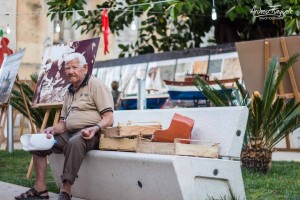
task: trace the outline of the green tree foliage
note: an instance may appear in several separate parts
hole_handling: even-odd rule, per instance
[[[167,2],[157,3],[159,1],[141,0],[137,0],[133,1],[129,0],[120,1],[108,0],[96,6],[95,10],[84,11],[83,8],[87,2],[83,0],[52,0],[47,3],[49,6],[48,13],[52,21],[57,14],[60,20],[65,19],[72,19],[73,11],[78,12],[80,18],[74,21],[73,26],[81,29],[81,33],[85,33],[92,32],[94,36],[101,34],[101,12],[104,7],[109,9],[110,28],[113,33],[118,35],[125,27],[129,27],[134,15],[141,18],[141,24],[138,31],[139,37],[135,43],[131,44],[120,44],[119,47],[122,51],[119,57],[123,57],[127,54],[130,56],[148,53],[178,50],[199,47],[202,42],[201,37],[215,25],[215,36],[213,40],[218,44],[245,40],[249,40],[293,34],[294,33],[299,33],[299,24],[300,6],[298,0],[277,0],[273,1],[267,0],[259,0],[255,1],[245,0],[229,0],[215,1],[216,10],[218,14],[218,18],[215,22],[211,18],[212,2],[208,0],[171,0]],[[278,6],[276,10],[283,11],[291,9],[293,13],[284,14],[283,19],[265,20],[261,20],[253,15],[253,8],[265,10],[270,10],[273,6]]]

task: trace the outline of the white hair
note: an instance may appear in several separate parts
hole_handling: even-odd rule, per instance
[[[80,53],[74,52],[76,53],[71,53],[66,56],[64,60],[66,64],[72,60],[77,59],[78,59],[81,66],[82,67],[87,64],[85,57]]]

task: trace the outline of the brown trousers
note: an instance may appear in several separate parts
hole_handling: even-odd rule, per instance
[[[32,151],[31,153],[35,154],[39,156],[46,156],[52,154],[50,153],[55,153],[59,154],[64,153],[65,160],[64,161],[63,172],[61,176],[62,182],[69,180],[73,185],[78,172],[87,152],[93,149],[98,149],[99,143],[99,134],[97,134],[90,140],[86,140],[82,138],[81,134],[81,130],[73,132],[67,131],[61,134],[54,135],[57,142],[50,150],[42,151]]]

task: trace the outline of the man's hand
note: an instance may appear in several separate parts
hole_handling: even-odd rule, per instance
[[[63,133],[66,129],[66,125],[64,121],[62,120],[61,119],[58,123],[53,126],[47,128],[41,131],[43,132],[43,133],[55,135],[55,134],[59,134]]]
[[[99,130],[99,127],[97,126],[93,126],[91,127],[87,127],[89,128],[82,129],[81,133],[83,138],[86,140],[88,140],[92,139]]]
[[[47,134],[51,134],[54,135],[55,134],[54,127],[52,126],[50,127],[49,127],[43,130],[42,132]]]
[[[114,123],[113,122],[114,118],[113,117],[113,113],[111,112],[106,112],[100,117],[102,118],[98,125],[97,125],[83,129],[81,132],[82,136],[85,140],[89,140],[93,138],[97,132],[99,132],[101,128],[105,128],[109,126]]]

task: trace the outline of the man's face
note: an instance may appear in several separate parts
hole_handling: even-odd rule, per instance
[[[86,74],[87,74],[87,65],[85,65],[82,67],[81,67],[78,59],[74,59],[66,63],[65,69],[66,75],[69,81],[75,86],[79,86],[84,79]]]

